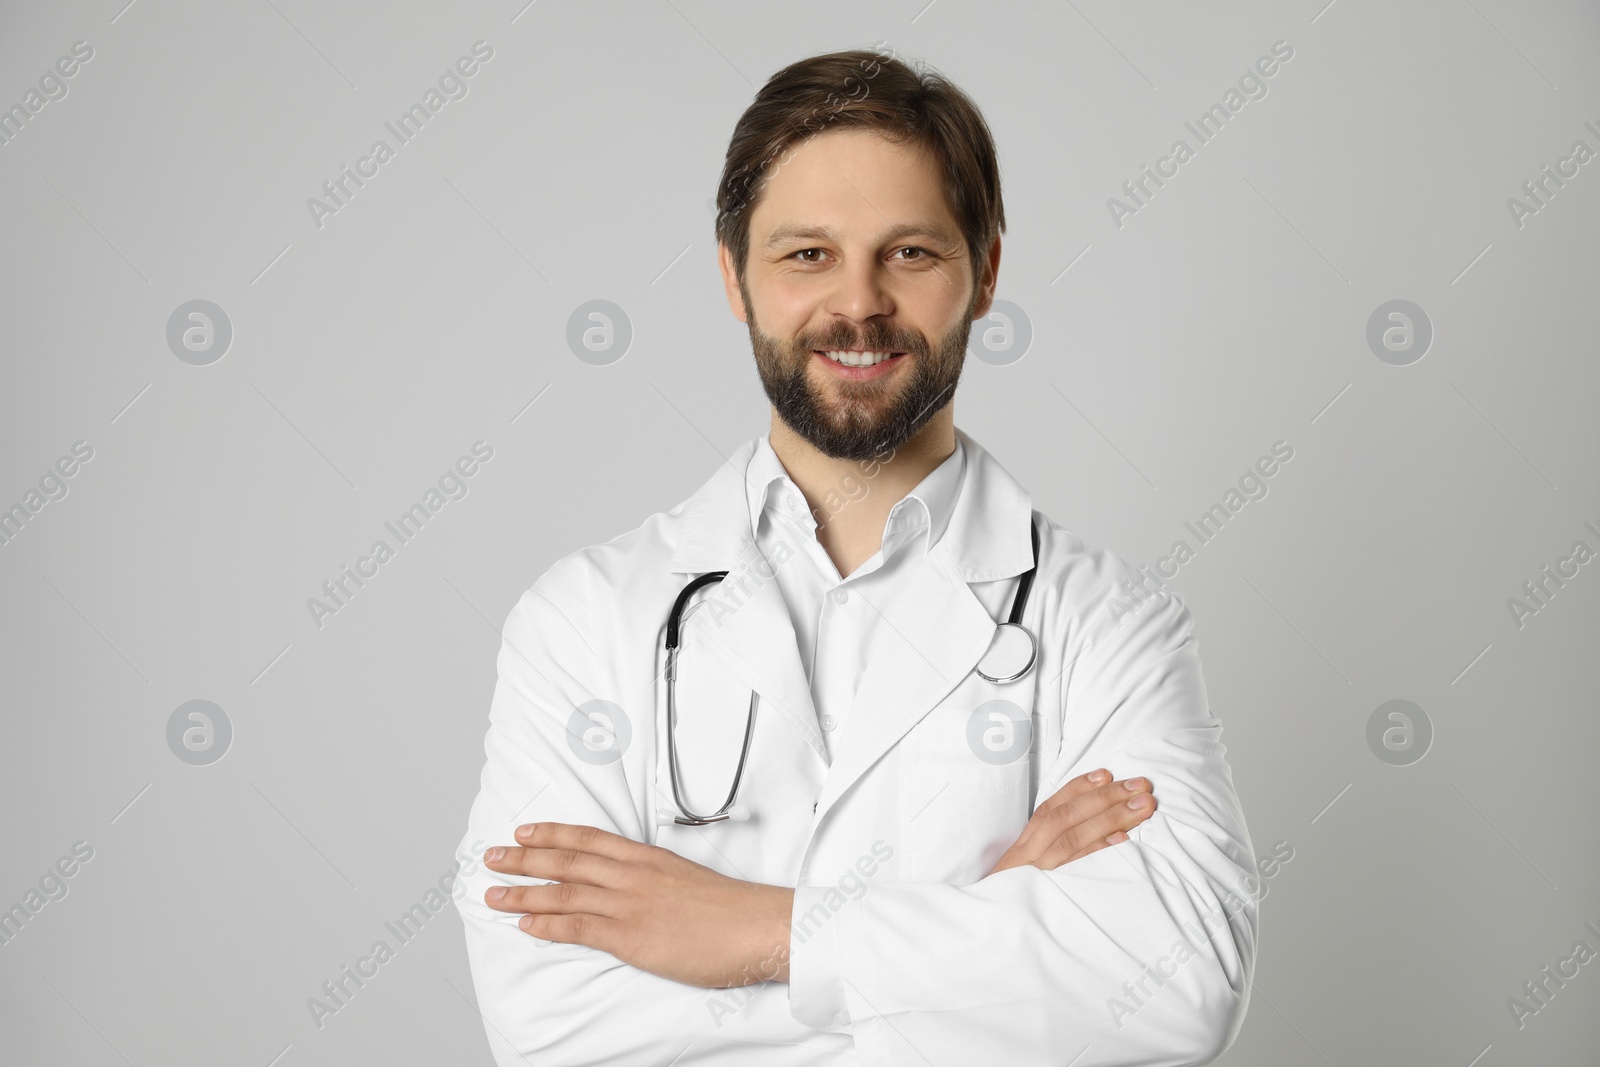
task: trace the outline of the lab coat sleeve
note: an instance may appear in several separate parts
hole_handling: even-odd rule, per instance
[[[498,677],[491,704],[480,790],[471,809],[462,852],[480,856],[485,847],[515,844],[514,827],[533,820],[592,825],[637,840],[644,839],[619,760],[605,765],[578,757],[568,737],[574,711],[591,699],[619,700],[600,682],[592,641],[604,640],[587,624],[585,575],[557,565],[520,598],[508,615],[497,660]],[[464,875],[465,891],[455,899],[463,922],[472,977],[489,1044],[500,1067],[554,1064],[660,1065],[683,1051],[683,1041],[670,1045],[689,1013],[705,1014],[703,991],[635,969],[600,950],[582,945],[544,942],[519,930],[518,914],[493,911],[484,902],[484,891],[492,885],[544,884],[546,880],[500,874],[478,863]]]
[[[1010,868],[965,887],[939,883],[874,883],[790,952],[791,1011],[804,1023],[861,1035],[868,1026],[898,1052],[891,1062],[945,1064],[984,1061],[1082,1067],[1188,1065],[1210,1062],[1232,1042],[1243,1016],[1254,966],[1258,895],[1250,843],[1221,740],[1221,723],[1209,713],[1189,612],[1177,595],[1163,592],[1129,616],[1088,631],[1064,678],[1062,750],[1042,775],[1036,804],[1078,775],[1104,765],[1119,779],[1143,774],[1151,780],[1159,809],[1121,842],[1047,872],[1032,866]],[[821,902],[829,886],[803,886],[796,889],[794,913],[801,916]]]

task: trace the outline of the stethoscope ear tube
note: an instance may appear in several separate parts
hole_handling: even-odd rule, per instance
[[[1008,622],[1020,626],[1023,612],[1037,570],[1039,555],[1040,541],[1037,525],[1030,521],[1033,566],[1020,577]]]
[[[703,575],[688,583],[676,598],[669,616],[666,632],[666,648],[670,651],[677,649],[680,641],[679,634],[680,621],[684,613],[684,606],[693,593],[704,586],[721,580],[727,575],[728,571],[714,571]]]

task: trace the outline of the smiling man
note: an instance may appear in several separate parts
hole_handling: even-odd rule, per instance
[[[504,630],[481,785],[463,844],[470,853],[491,844],[458,900],[486,1032],[499,1064],[1200,1064],[1231,1043],[1244,1014],[1258,923],[1251,845],[1205,691],[1189,613],[1178,597],[1033,509],[1028,493],[954,421],[954,399],[973,319],[987,314],[995,293],[1004,223],[996,150],[973,102],[941,77],[869,50],[807,58],[773,75],[735,127],[718,198],[719,260],[731,311],[748,325],[771,428],[735,450],[691,498],[619,537],[558,559],[514,605]],[[1101,608],[1129,582],[1143,589],[1136,614],[1113,621]]]

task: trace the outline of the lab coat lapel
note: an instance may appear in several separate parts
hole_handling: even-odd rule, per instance
[[[685,622],[684,645],[693,644],[720,660],[724,669],[761,697],[757,712],[757,736],[768,736],[759,727],[763,717],[780,716],[824,764],[828,758],[789,613],[771,566],[763,558],[752,537],[744,476],[758,439],[749,440],[732,454],[685,506],[683,534],[669,566],[672,571],[698,575],[713,571],[728,571],[727,576],[696,597],[707,602]],[[746,707],[739,707],[733,728],[742,729]]]
[[[948,557],[949,546],[943,543],[910,564],[899,597],[882,605],[878,623],[886,629],[874,642],[874,654],[862,678],[816,811],[820,819],[849,786],[938,704],[973,670],[992,640],[996,624],[966,582],[956,574]]]
[[[961,486],[945,532],[932,550],[909,562],[909,570],[896,585],[896,595],[879,606],[886,631],[874,645],[875,654],[862,678],[816,810],[819,819],[850,786],[967,677],[990,646],[999,619],[993,618],[968,583],[1013,578],[1032,566],[1031,497],[979,443],[957,428],[967,459]]]

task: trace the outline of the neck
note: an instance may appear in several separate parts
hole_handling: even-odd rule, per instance
[[[939,412],[908,441],[883,459],[860,460],[838,459],[826,455],[796,434],[772,412],[770,445],[804,497],[818,525],[817,538],[844,578],[879,550],[890,510],[954,452],[956,444],[952,403]]]

